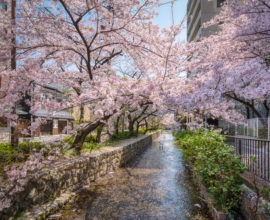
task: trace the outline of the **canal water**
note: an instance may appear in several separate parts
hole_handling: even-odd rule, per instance
[[[111,173],[104,178],[92,184],[89,188],[81,190],[73,201],[67,205],[57,214],[48,218],[51,219],[88,219],[101,220],[112,219],[127,220],[131,219],[150,220],[157,220],[155,219],[165,220],[208,219],[203,210],[203,204],[201,204],[197,191],[192,182],[181,152],[174,143],[174,138],[170,132],[163,132],[143,154],[134,161],[125,167],[120,169],[113,173]]]

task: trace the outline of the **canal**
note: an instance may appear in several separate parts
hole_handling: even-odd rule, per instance
[[[203,206],[200,202],[197,191],[191,181],[189,173],[185,165],[181,151],[174,145],[174,138],[171,132],[163,132],[143,154],[134,161],[126,166],[92,184],[89,188],[82,189],[75,198],[58,213],[48,218],[51,219],[92,219],[96,220],[101,219],[121,219],[125,220],[130,219],[154,220],[155,219],[170,220],[175,219],[179,220],[194,219],[208,219],[203,211]]]

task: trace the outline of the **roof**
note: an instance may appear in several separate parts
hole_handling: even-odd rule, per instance
[[[67,111],[50,112],[46,111],[48,110],[38,110],[34,113],[33,114],[34,116],[39,117],[46,117],[62,119],[70,119],[74,120],[74,119],[71,113]]]

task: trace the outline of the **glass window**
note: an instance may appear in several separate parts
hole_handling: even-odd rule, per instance
[[[6,10],[7,10],[7,3],[4,1],[2,1],[0,0],[0,8]]]

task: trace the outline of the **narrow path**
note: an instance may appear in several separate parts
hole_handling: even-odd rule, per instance
[[[197,208],[194,206],[198,201],[198,197],[195,189],[191,182],[190,177],[185,167],[181,152],[174,144],[174,138],[170,132],[164,132],[138,159],[128,166],[113,173],[97,182],[92,184],[89,189],[82,190],[73,204],[69,204],[59,213],[61,217],[56,219],[121,219],[125,220],[132,219],[143,219],[147,220],[162,219],[170,220],[175,219],[180,220],[193,219]],[[48,218],[52,220],[57,218]]]

